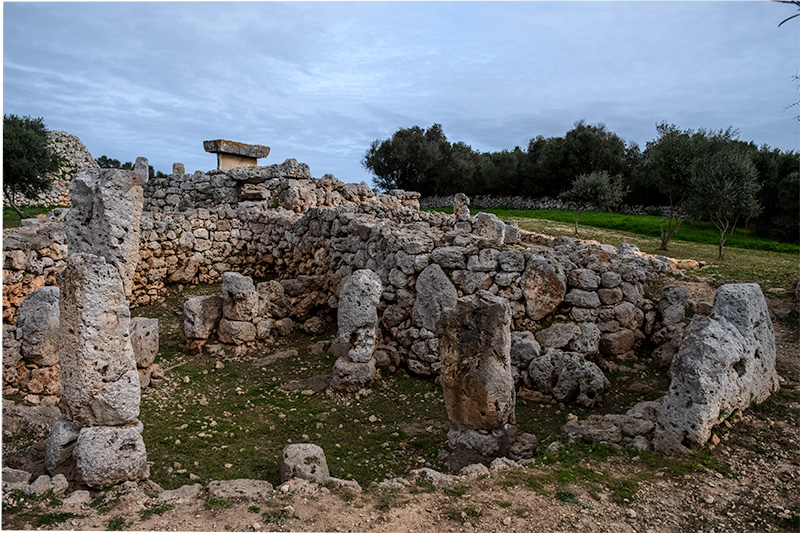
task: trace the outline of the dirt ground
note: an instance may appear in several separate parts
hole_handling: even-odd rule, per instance
[[[580,464],[587,472],[602,470],[612,477],[639,480],[630,489],[630,496],[621,500],[606,485],[600,488],[582,479],[540,486],[529,480],[558,471],[558,464],[535,463],[521,470],[494,471],[487,478],[464,482],[454,489],[414,486],[393,490],[365,487],[364,493],[352,495],[321,487],[310,493],[278,494],[268,500],[214,505],[203,497],[142,519],[143,504],[125,500],[103,513],[87,505],[75,508],[63,506],[47,510],[53,513],[71,512],[77,516],[45,529],[98,530],[116,529],[166,531],[358,531],[393,532],[474,531],[519,532],[595,531],[644,532],[800,531],[800,429],[798,425],[800,382],[800,346],[796,326],[783,318],[797,305],[790,300],[770,298],[769,303],[775,329],[779,372],[783,387],[766,406],[746,411],[740,419],[722,424],[715,432],[712,456],[725,468],[698,467],[695,471],[674,473],[668,465],[646,464],[640,457],[622,453],[602,459],[582,459]],[[684,282],[696,301],[712,301],[713,289],[701,283]],[[36,528],[30,523],[17,526],[27,530]]]

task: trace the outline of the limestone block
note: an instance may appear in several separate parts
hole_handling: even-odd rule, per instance
[[[19,381],[18,364],[22,369],[26,370],[24,363],[21,356],[20,343],[16,338],[16,327],[9,324],[3,324],[2,337],[2,356],[3,368],[2,372],[4,385],[12,387],[19,387]]]
[[[497,257],[499,253],[497,250],[490,248],[484,248],[479,251],[477,255],[471,255],[468,260],[467,269],[474,272],[492,272],[496,270],[498,264]]]
[[[255,341],[257,337],[257,327],[251,322],[231,320],[223,318],[219,321],[218,336],[219,341],[226,344],[234,344],[238,345]]]
[[[455,307],[444,311],[438,327],[443,364],[441,374],[445,402],[451,424],[478,430],[493,430],[514,422],[515,394],[510,365],[511,337],[510,333],[511,311],[508,302],[485,291],[459,299]]]
[[[485,246],[498,248],[504,244],[506,224],[494,214],[480,212],[475,215],[472,220],[472,224],[473,234],[481,238]]]
[[[55,422],[47,439],[45,449],[45,468],[51,474],[63,473],[71,477],[71,473],[75,466],[72,454],[81,429],[74,425],[74,424],[62,414]]]
[[[531,332],[525,331],[516,331],[511,333],[511,345],[510,349],[511,365],[520,369],[527,369],[533,359],[540,356],[541,351],[541,347]]]
[[[621,327],[631,329],[638,329],[642,325],[644,318],[644,313],[629,302],[623,302],[614,307],[615,318],[619,323]]]
[[[16,336],[20,343],[20,354],[27,361],[42,366],[51,366],[58,363],[59,339],[59,310],[60,288],[53,286],[46,286],[38,289],[28,294],[19,307],[17,322]]]
[[[525,262],[524,255],[520,252],[516,250],[506,250],[498,254],[497,259],[501,270],[508,272],[522,272],[525,268]]]
[[[251,321],[259,314],[259,296],[252,279],[235,272],[226,272],[222,274],[222,297],[223,301],[222,312],[222,316],[228,320],[237,321]]]
[[[27,385],[27,390],[34,394],[55,395],[60,395],[60,366],[57,362],[55,365],[48,367],[42,367],[31,369],[30,376]]]
[[[624,328],[612,333],[603,333],[600,339],[599,348],[602,353],[613,356],[624,354],[632,350],[636,342],[636,337],[633,331]]]
[[[547,394],[552,394],[555,399],[561,402],[575,401],[580,404],[589,407],[593,406],[600,398],[602,393],[610,384],[600,369],[593,363],[586,360],[580,353],[566,352],[548,348],[542,356],[534,359],[531,363],[528,371],[532,381],[538,390]]]
[[[592,270],[579,268],[571,270],[568,274],[567,278],[569,285],[578,289],[589,291],[596,290],[599,286],[601,281],[600,277]]]
[[[209,296],[201,296],[188,299],[184,304],[183,313],[183,320],[184,334],[187,339],[199,339],[203,340],[208,339],[216,328],[222,316],[222,298],[215,295]]]
[[[622,430],[611,420],[599,415],[590,415],[586,420],[578,421],[568,421],[562,429],[569,443],[575,443],[587,439],[600,442],[618,443],[622,441]]]
[[[102,426],[82,428],[73,450],[73,455],[76,460],[76,477],[78,481],[94,488],[100,488],[126,481],[137,481],[150,477],[145,447],[142,437],[143,425],[139,423],[128,427],[110,427]]]
[[[444,268],[453,269],[465,269],[467,265],[467,248],[460,246],[450,246],[446,247],[439,247],[433,250],[430,255],[430,260]]]
[[[579,289],[572,289],[565,295],[564,300],[567,303],[573,306],[583,308],[597,309],[602,305],[596,292],[592,291],[587,291]]]
[[[457,426],[451,428],[448,432],[448,445],[450,449],[450,453],[446,461],[448,467],[454,471],[458,471],[468,465],[475,464],[489,465],[495,458],[508,455],[511,445],[511,440],[508,429],[504,427],[495,429],[489,431]]]
[[[720,288],[715,296],[712,317],[696,315],[686,329],[680,350],[673,360],[671,369],[672,377],[669,392],[661,403],[653,444],[656,450],[668,453],[676,453],[703,446],[711,435],[711,430],[736,410],[744,410],[754,402],[761,403],[779,386],[775,365],[775,339],[771,321],[763,295],[757,284],[729,284]]]
[[[686,306],[689,299],[689,293],[686,288],[673,285],[668,285],[662,288],[661,297],[657,305],[659,315],[664,326],[674,325],[682,321],[685,316]]]
[[[562,348],[568,344],[581,333],[581,329],[577,324],[569,323],[556,323],[549,327],[536,333],[535,336],[540,345],[546,348]]]
[[[363,363],[371,359],[375,349],[376,331],[378,323],[377,312],[377,307],[382,291],[382,285],[378,276],[372,270],[358,270],[341,282],[339,294],[338,320],[339,338],[348,348],[348,356],[351,361]]]
[[[158,352],[159,341],[158,320],[153,318],[135,317],[131,319],[130,336],[135,359],[139,368],[147,368],[153,363]]]
[[[601,287],[611,289],[618,287],[622,281],[622,277],[617,272],[611,271],[607,271],[601,274]]]
[[[597,290],[597,293],[602,305],[614,305],[620,303],[623,299],[623,295],[622,291],[618,286],[613,288],[601,288]]]
[[[333,390],[348,392],[354,392],[367,387],[372,383],[377,376],[376,362],[374,357],[363,363],[355,362],[350,361],[347,356],[338,358],[334,364],[330,385]],[[411,370],[411,363],[409,360],[409,367]]]
[[[518,282],[525,300],[526,312],[529,317],[534,320],[540,320],[553,312],[564,299],[566,292],[566,278],[560,266],[541,256],[531,256],[526,268]]]
[[[468,197],[462,193],[456,193],[453,198],[453,209],[454,215],[457,221],[468,221],[470,218],[470,213],[469,206],[470,202]]]
[[[290,444],[283,449],[280,466],[281,481],[284,482],[294,478],[316,481],[318,483],[322,483],[330,476],[324,452],[321,447],[314,444],[306,443],[299,444]]]
[[[72,179],[70,186],[71,209],[67,212],[65,220],[68,254],[87,253],[101,256],[118,269],[122,280],[125,295],[131,295],[134,274],[139,261],[140,221],[143,205],[142,177],[134,171],[117,169],[83,169]]]
[[[412,317],[416,326],[421,327],[434,331],[444,309],[455,307],[458,297],[457,290],[439,265],[435,263],[425,268],[417,278],[416,287],[416,297],[412,312]],[[384,312],[384,322],[386,319],[386,312]]]
[[[61,383],[63,412],[79,426],[100,425],[122,425],[135,420],[139,414],[140,392],[138,375],[129,333],[130,313],[119,271],[102,257],[83,253],[74,253],[67,258],[65,270],[57,277],[61,291],[60,306],[61,328]]]
[[[599,350],[599,344],[601,336],[601,330],[594,324],[590,322],[579,323],[580,333],[571,340],[568,346],[571,351],[580,352],[586,354],[596,354]]]

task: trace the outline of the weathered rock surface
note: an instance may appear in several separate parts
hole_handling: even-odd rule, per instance
[[[17,323],[16,336],[20,343],[20,355],[27,361],[42,366],[51,366],[58,363],[59,342],[59,308],[60,288],[53,286],[47,286],[30,293],[20,305]]]
[[[91,253],[102,257],[117,268],[121,277],[125,295],[131,295],[134,274],[139,260],[140,219],[143,207],[142,177],[134,171],[115,169],[86,169],[79,172],[71,182],[70,189],[72,208],[66,213],[66,231],[69,254],[82,253]]]
[[[81,429],[73,451],[76,462],[76,474],[77,480],[93,488],[100,488],[129,480],[136,481],[149,477],[149,469],[142,434],[143,426],[140,422],[136,426],[122,427],[88,427]]]
[[[184,335],[189,339],[196,339],[203,340],[208,339],[217,327],[222,316],[222,297],[215,295],[201,296],[188,299],[184,304],[183,313],[183,319]]]
[[[258,316],[259,306],[259,295],[252,279],[235,272],[226,272],[222,274],[222,314],[223,318],[234,321],[251,321]]]
[[[735,411],[763,401],[779,387],[775,364],[775,338],[765,299],[757,284],[729,284],[721,286],[715,295],[712,317],[696,315],[685,331],[681,348],[671,364],[672,380],[668,394],[661,403],[653,444],[655,449],[667,453],[681,453],[690,448],[702,447],[710,437],[712,428],[723,421]]]
[[[286,481],[293,478],[298,478],[308,480],[313,480],[319,483],[323,483],[330,476],[324,452],[321,447],[314,444],[306,443],[300,444],[292,444],[285,447],[282,453],[280,466],[281,480]]]
[[[459,299],[455,307],[444,311],[439,328],[443,361],[441,376],[448,416],[452,425],[480,430],[494,430],[514,421],[514,409],[515,395],[510,366],[511,337],[510,332],[511,314],[508,301],[484,291]]]
[[[662,288],[661,294],[661,298],[658,303],[657,307],[663,326],[668,326],[681,322],[685,316],[686,306],[689,299],[689,293],[687,289],[673,285],[668,285]]]
[[[532,320],[540,320],[553,312],[564,299],[566,292],[566,278],[560,266],[541,256],[533,255],[529,260],[526,268],[519,280],[519,286],[525,301],[526,313]]]
[[[591,407],[601,398],[602,393],[610,384],[600,369],[593,363],[586,360],[580,353],[566,352],[555,349],[547,349],[542,356],[536,358],[531,362],[528,372],[535,387],[543,393],[552,394],[554,398],[561,402],[574,401],[584,406]]]
[[[49,437],[47,438],[45,450],[45,468],[50,474],[63,473],[71,477],[75,464],[72,453],[80,433],[80,428],[74,425],[72,421],[61,415],[53,425]]]
[[[147,368],[153,363],[158,352],[159,341],[158,330],[158,320],[151,318],[135,317],[131,319],[130,328],[130,333],[131,343],[135,359],[139,368]]]
[[[115,266],[106,262],[103,257],[90,254],[76,253],[68,256],[66,269],[59,275],[61,330],[61,371],[62,411],[79,426],[106,425],[124,425],[137,419],[139,413],[140,387],[129,331],[130,315],[121,278]]]
[[[419,327],[423,327],[431,331],[435,331],[438,322],[444,309],[455,307],[458,297],[457,291],[440,266],[434,263],[426,267],[417,278],[416,287],[417,294],[412,313],[413,321]]]
[[[25,433],[36,438],[46,438],[52,426],[60,415],[59,408],[49,403],[43,403],[33,406],[18,404],[11,400],[3,399],[3,435],[10,436]]]

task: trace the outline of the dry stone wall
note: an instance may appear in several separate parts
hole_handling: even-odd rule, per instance
[[[360,268],[375,271],[381,282],[376,356],[389,353],[394,364],[401,362],[418,375],[438,374],[442,364],[436,325],[442,310],[456,299],[483,290],[509,301],[513,330],[539,332],[547,323],[572,322],[578,326],[540,335],[540,347],[577,355],[559,358],[626,357],[645,337],[644,333],[656,315],[652,303],[644,298],[644,286],[655,275],[676,265],[666,258],[647,256],[627,244],[619,247],[530,234],[485,213],[470,216],[467,198],[459,196],[457,216],[419,210],[419,194],[400,191],[378,194],[364,184],[345,184],[330,175],[312,180],[307,165],[289,160],[279,165],[185,174],[177,163],[173,175],[144,182],[144,207],[140,222],[139,260],[132,281],[132,303],[145,304],[160,300],[168,284],[220,282],[224,272],[233,272],[259,280],[278,280],[272,307],[262,315],[276,321],[289,320],[303,325],[316,316],[334,317],[340,281]],[[4,232],[4,319],[13,325],[18,307],[25,295],[44,285],[55,285],[55,275],[64,268],[66,249],[61,212],[36,225]],[[512,372],[518,384],[533,384],[529,358],[515,358]]]

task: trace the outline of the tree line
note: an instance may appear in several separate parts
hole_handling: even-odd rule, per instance
[[[452,194],[545,197],[565,197],[580,177],[605,172],[607,182],[618,186],[612,195],[629,205],[669,206],[662,237],[662,248],[687,216],[709,220],[729,231],[737,224],[745,224],[758,235],[788,242],[800,243],[800,154],[738,140],[738,130],[682,129],[673,124],[663,123],[656,125],[657,136],[642,149],[635,143],[627,143],[603,124],[592,125],[580,120],[562,137],[534,137],[525,150],[518,148],[496,152],[478,152],[465,143],[448,141],[440,123],[425,129],[416,126],[398,129],[389,139],[373,141],[362,159],[362,165],[374,175],[373,184],[381,190],[402,189],[418,191],[424,196]],[[585,178],[579,186],[586,190]]]

